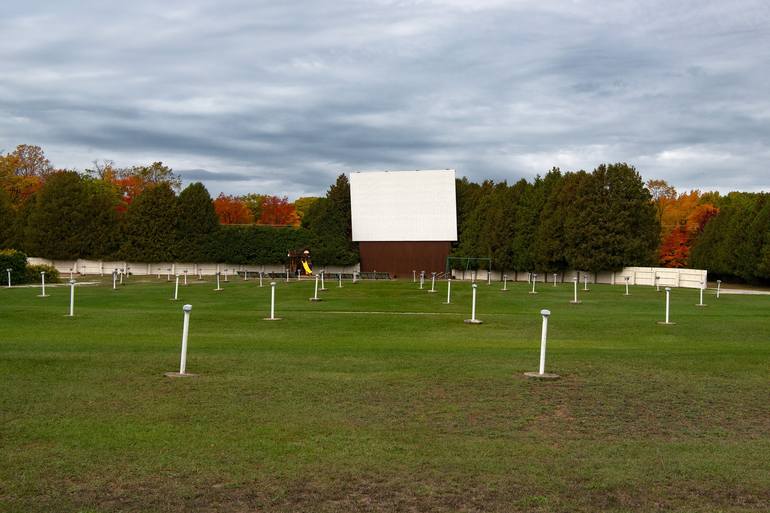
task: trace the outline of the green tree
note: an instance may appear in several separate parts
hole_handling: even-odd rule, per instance
[[[112,184],[96,179],[87,177],[81,178],[84,188],[83,208],[87,214],[82,230],[82,236],[81,257],[87,258],[104,259],[113,256],[120,246],[120,223],[118,211],[120,203],[119,191]]]
[[[191,262],[199,262],[210,259],[211,245],[212,240],[219,228],[219,220],[209,193],[202,183],[197,182],[187,186],[180,194],[177,201],[178,210],[176,228],[176,238],[178,245],[175,254],[181,260]]]
[[[112,255],[117,248],[118,240],[118,219],[116,210],[118,199],[115,189],[97,180],[85,178],[73,171],[52,173],[30,203],[28,212],[20,212],[20,216],[24,221],[24,248],[30,253],[36,256],[55,259],[104,258]]]
[[[633,167],[623,163],[601,165],[590,175],[578,185],[575,200],[572,204],[564,225],[567,244],[567,260],[571,267],[590,271],[594,273],[606,270],[617,270],[628,265],[647,265],[653,263],[659,240],[659,225],[656,218],[656,212],[649,192],[642,182],[640,176]]]
[[[178,223],[177,208],[177,199],[169,183],[161,183],[150,187],[132,201],[127,210],[124,225],[124,238],[120,253],[122,259],[149,262],[165,262],[174,259],[177,246],[177,227]]]
[[[14,227],[16,218],[15,211],[13,207],[9,196],[4,189],[0,188],[0,249],[5,248],[10,248],[12,243]]]
[[[301,221],[314,203],[320,199],[319,197],[312,197],[301,197],[294,201],[293,205],[294,205],[297,215]]]
[[[544,272],[564,271],[568,268],[566,239],[565,234],[565,220],[571,210],[571,206],[575,200],[575,195],[581,181],[587,179],[588,175],[585,171],[564,174],[550,191],[543,207],[533,244],[532,253],[535,269]]]
[[[251,193],[240,197],[240,198],[247,207],[251,213],[254,220],[260,219],[262,212],[262,207],[264,200],[269,196],[262,194]]]
[[[311,232],[313,237],[312,257],[315,265],[351,265],[359,261],[357,245],[352,242],[352,232],[350,202],[350,186],[346,175],[341,174],[327,192],[326,197],[314,202],[304,217],[302,222],[303,226]]]
[[[33,256],[55,259],[73,259],[81,257],[86,234],[84,228],[88,220],[88,213],[84,205],[87,200],[86,189],[79,174],[71,171],[55,173],[49,176],[40,191],[36,194],[25,229],[25,247]]]

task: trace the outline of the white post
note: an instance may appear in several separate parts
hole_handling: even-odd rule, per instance
[[[432,283],[431,288],[429,291],[430,293],[434,293],[436,292],[435,287],[435,283],[436,273],[434,272],[432,272]]]
[[[413,270],[413,283],[417,282],[416,281],[416,270]]]
[[[289,270],[287,267],[285,271],[286,276],[285,280],[287,284],[289,281]]]
[[[226,267],[224,271],[225,280],[224,280],[225,282],[229,282],[228,276],[228,270]]]
[[[244,269],[244,281],[247,281],[248,279],[248,270],[246,269]]]
[[[579,304],[580,302],[578,299],[578,278],[576,275],[573,279],[574,297],[573,301],[570,302],[573,304]]]
[[[654,278],[655,283],[656,291],[660,292],[659,277],[656,272]]]
[[[491,285],[491,269],[488,269],[487,272],[487,285]]]
[[[452,284],[451,278],[447,278],[447,299],[446,304],[451,304],[451,282]]]
[[[322,300],[318,297],[318,294],[319,276],[316,274],[315,278],[314,293],[314,297],[309,299],[312,301],[318,301]]]
[[[342,272],[338,273],[338,288],[342,288]]]
[[[584,291],[588,291],[588,279],[589,273],[584,273]]]
[[[671,289],[668,287],[665,288],[666,295],[666,299],[665,320],[665,324],[670,324],[670,293]]]
[[[120,284],[123,285],[123,279],[124,273],[122,269],[120,271]]]
[[[420,278],[420,282],[419,287],[421,291],[423,289],[424,281],[424,271],[421,271]]]
[[[74,316],[74,299],[75,281],[71,279],[69,283],[70,283],[70,305],[69,316],[72,317]]]
[[[629,278],[631,277],[626,276],[624,277],[625,281],[625,295],[628,296],[629,294]]]
[[[45,271],[41,271],[41,293],[40,297],[47,297],[45,291]]]
[[[270,315],[270,319],[273,320],[275,319],[275,288],[276,284],[275,282],[271,282],[271,302]]]
[[[503,291],[507,291],[507,274],[504,274],[503,277],[504,282],[504,286],[502,290]]]
[[[546,309],[541,310],[542,320],[541,343],[540,357],[539,372],[540,375],[543,375],[545,371],[546,345],[547,336],[548,320],[550,315],[550,311]]]
[[[553,273],[553,286],[556,287],[557,285],[557,273]]]
[[[179,276],[177,273],[175,281],[175,287],[174,296],[173,300],[178,300],[179,279]]]
[[[700,285],[701,285],[699,289],[699,304],[696,306],[705,306],[703,303],[703,296],[704,282],[702,281],[701,280]]]
[[[215,290],[217,291],[222,290],[220,286],[220,273],[218,270],[216,273],[217,288]]]
[[[188,285],[187,281],[188,271],[186,268],[184,271],[184,285],[186,286]]]
[[[325,285],[324,283],[325,271],[321,271],[320,275],[321,285],[321,291],[326,291]]]
[[[73,268],[70,268],[69,270],[70,276],[70,280],[73,280]]]
[[[717,280],[717,284],[716,299],[719,299],[720,294],[721,282],[722,282],[721,280]],[[9,284],[10,282],[10,274],[9,276]]]
[[[535,289],[536,287],[536,282],[537,274],[535,273],[533,274],[532,275],[532,289],[530,292],[531,294],[535,294],[537,293]]]
[[[474,283],[472,286],[472,313],[471,320],[472,322],[476,322],[476,300],[477,284]]]
[[[8,268],[6,269],[7,273],[7,288],[11,288],[11,273],[12,269],[10,268]]]
[[[352,283],[355,284],[357,283],[357,272],[354,270],[352,273]]]
[[[263,287],[263,274],[260,270],[259,277],[259,287]]]
[[[184,375],[186,371],[186,363],[189,327],[190,314],[192,306],[188,304],[183,306],[184,317],[183,324],[182,344],[180,360],[180,369],[179,374]]]
[[[114,270],[112,274],[113,278],[113,290],[116,290],[117,281],[118,271],[119,270],[115,269]]]

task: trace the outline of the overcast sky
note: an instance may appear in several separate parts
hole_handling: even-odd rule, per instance
[[[592,169],[601,162],[629,161],[645,178],[664,178],[679,189],[770,190],[770,8],[768,0],[674,1],[359,1],[120,1],[4,1],[0,23],[0,149],[9,152],[19,143],[40,144],[55,166],[86,169],[94,159],[112,159],[121,167],[161,160],[189,181],[202,180],[212,193],[269,193],[294,197],[322,194],[340,172],[376,169],[454,169],[474,180],[531,178],[557,165],[563,170]]]

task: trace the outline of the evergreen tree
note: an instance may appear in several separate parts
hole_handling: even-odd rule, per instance
[[[551,195],[551,191],[557,188],[562,180],[561,171],[554,167],[542,178],[538,176],[532,185],[523,181],[517,184],[521,190],[515,211],[515,234],[512,241],[514,260],[514,269],[521,271],[539,271],[536,267],[536,244],[538,229],[544,214],[545,205]]]
[[[633,167],[623,163],[600,166],[578,184],[575,198],[564,224],[567,246],[566,254],[569,265],[575,269],[587,270],[594,273],[607,270],[617,270],[627,265],[648,265],[653,262],[659,241],[659,226],[649,191],[645,188],[640,176]]]
[[[169,183],[160,183],[146,189],[132,201],[127,210],[124,226],[124,239],[121,249],[120,254],[123,259],[145,262],[166,262],[174,259],[177,242],[176,238],[178,222],[177,209],[177,199]]]
[[[349,181],[343,173],[337,179],[327,192],[326,196],[313,203],[302,220],[302,226],[308,229],[314,237],[312,252],[314,265],[352,265],[359,261],[357,246],[352,242],[352,231]]]
[[[75,259],[81,257],[84,246],[84,237],[89,236],[84,229],[88,221],[88,213],[85,205],[88,199],[82,179],[76,172],[68,171],[50,174],[45,183],[36,196],[31,208],[25,230],[25,248],[34,256],[55,259]]]
[[[532,250],[535,269],[544,272],[553,272],[566,270],[568,266],[567,256],[568,252],[565,234],[565,220],[569,214],[581,181],[587,179],[588,174],[584,171],[565,174],[551,189],[542,210],[534,241]]]
[[[86,219],[82,229],[82,235],[81,258],[103,259],[112,257],[119,248],[120,244],[120,225],[118,211],[120,200],[119,190],[111,184],[98,179],[88,178],[82,178],[84,189],[83,207],[86,213]]]
[[[178,259],[188,262],[202,262],[210,259],[211,246],[212,240],[219,228],[219,220],[213,204],[212,199],[204,185],[200,181],[189,185],[181,192],[177,200],[178,213],[176,227],[176,239],[178,243],[175,254]]]
[[[5,248],[10,248],[13,237],[13,230],[16,216],[9,196],[4,189],[0,188],[0,249]]]

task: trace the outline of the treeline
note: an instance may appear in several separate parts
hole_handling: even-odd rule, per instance
[[[347,178],[342,174],[323,198],[313,201],[304,213],[301,226],[227,225],[220,222],[215,203],[202,183],[193,183],[177,194],[181,182],[170,169],[160,163],[132,168],[117,177],[110,172],[79,172],[53,169],[40,151],[25,147],[0,159],[0,248],[13,248],[34,256],[60,260],[83,258],[148,262],[184,261],[191,262],[215,261],[237,264],[272,264],[284,262],[288,251],[310,248],[316,265],[350,265],[358,262],[357,250],[350,240],[350,193]]]
[[[162,163],[118,169],[109,160],[83,172],[56,170],[37,146],[22,145],[0,158],[0,248],[20,249],[31,255],[55,259],[94,258],[155,262],[168,261],[214,261],[238,264],[273,264],[285,261],[287,251],[309,248],[316,265],[351,265],[358,262],[357,245],[351,241],[350,185],[342,174],[322,198],[301,198],[290,204],[286,198],[256,194],[211,198],[203,184],[195,183],[180,191],[181,179]],[[458,241],[453,246],[453,256],[491,258],[494,270],[548,272],[575,269],[598,272],[634,265],[660,265],[668,267],[695,267],[709,270],[711,276],[755,282],[770,282],[770,200],[767,193],[701,193],[697,190],[679,194],[663,180],[650,180],[645,184],[634,167],[621,163],[597,166],[592,172],[562,172],[556,168],[533,181],[472,183],[466,178],[457,180]]]
[[[654,265],[659,241],[660,226],[650,192],[635,169],[627,164],[620,163],[600,166],[590,173],[584,171],[565,173],[556,168],[531,182],[521,180],[512,185],[487,181],[477,184],[464,179],[457,181],[457,198],[459,239],[453,255],[459,257],[491,257],[494,270],[552,272],[570,269],[578,269],[594,272],[620,269],[627,265]]]

